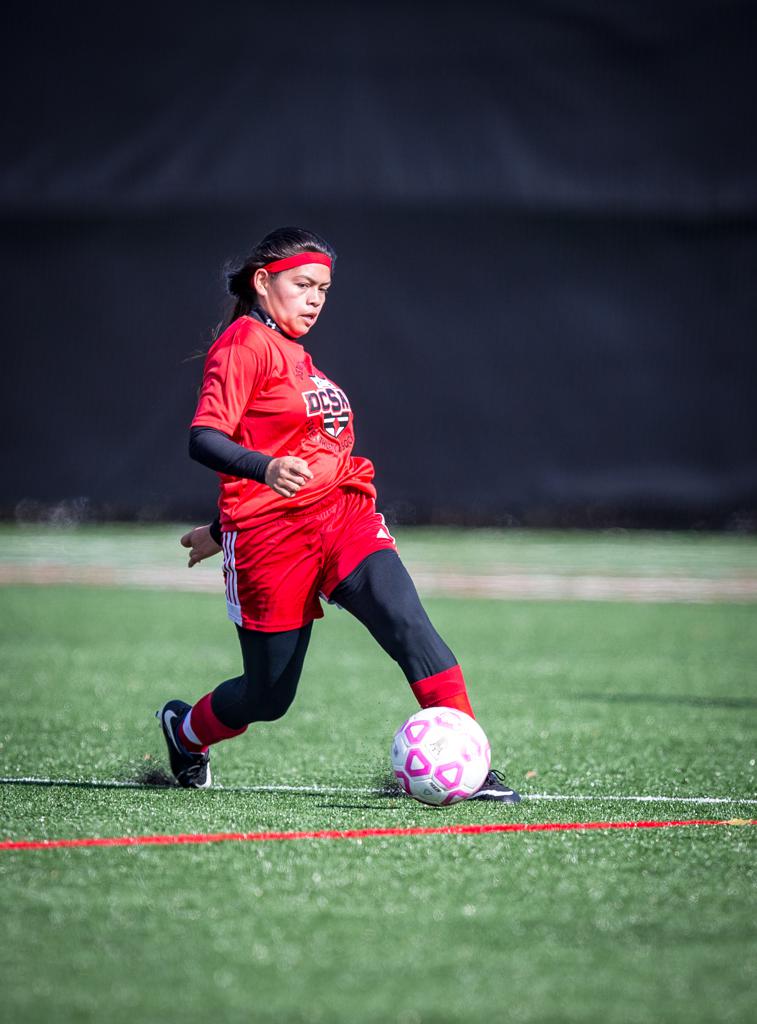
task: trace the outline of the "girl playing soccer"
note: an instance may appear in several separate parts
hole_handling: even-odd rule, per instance
[[[241,268],[229,276],[229,289],[237,301],[229,323],[208,352],[200,395],[190,434],[190,456],[220,474],[220,518],[209,527],[198,527],[181,539],[190,551],[190,565],[223,549],[228,614],[236,626],[242,652],[243,674],[220,683],[193,705],[171,699],[158,711],[174,776],[182,787],[206,788],[211,785],[209,746],[244,733],[250,723],[282,718],[294,699],[314,621],[323,616],[319,595],[341,606],[360,620],[403,671],[421,707],[446,706],[473,715],[460,665],[429,621],[382,516],[376,510],[372,463],[351,455],[354,442],[352,407],[345,392],[319,369],[299,342],[316,324],[330,288],[336,253],[321,237],[299,228],[279,228],[264,238]],[[521,797],[492,772],[474,798],[516,803]]]

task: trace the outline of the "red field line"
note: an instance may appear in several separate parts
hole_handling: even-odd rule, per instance
[[[199,844],[233,841],[252,842],[315,839],[358,839],[379,837],[478,834],[514,832],[565,831],[684,827],[693,826],[757,825],[757,820],[732,819],[728,820],[689,820],[550,823],[520,823],[462,824],[438,827],[376,828],[345,830],[325,830],[294,832],[264,832],[94,837],[71,839],[0,841],[0,850],[32,850],[56,848]]]

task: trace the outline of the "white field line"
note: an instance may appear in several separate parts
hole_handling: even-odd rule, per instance
[[[686,576],[629,576],[596,574],[566,575],[542,572],[502,571],[494,573],[439,570],[420,564],[409,566],[419,591],[428,596],[482,597],[505,600],[573,600],[655,602],[757,602],[757,576],[725,576],[713,578]],[[205,570],[189,571],[186,567],[150,566],[75,565],[53,562],[25,564],[0,563],[0,585],[34,584],[39,585],[73,584],[220,593],[222,584],[218,573]]]
[[[522,799],[532,801],[566,801],[597,801],[657,803],[712,804],[738,804],[757,805],[757,798],[733,798],[698,796],[694,797],[659,795],[575,794],[522,794]],[[223,791],[235,793],[308,793],[316,795],[351,795],[404,796],[400,791],[378,787],[308,786],[281,785],[230,786],[214,785],[209,791]],[[74,786],[97,788],[148,789],[165,787],[135,781],[91,779],[67,779],[29,776],[25,777],[0,777],[0,783],[9,785]]]

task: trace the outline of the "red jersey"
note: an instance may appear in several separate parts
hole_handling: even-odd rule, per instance
[[[213,344],[206,359],[202,387],[192,426],[212,427],[228,435],[239,445],[274,457],[295,456],[305,460],[314,476],[291,499],[280,496],[265,484],[220,473],[221,489],[219,504],[223,529],[246,529],[283,512],[308,507],[339,487],[350,487],[376,498],[371,461],[350,455],[354,444],[353,414],[345,392],[320,372],[303,346],[246,315],[234,321]]]

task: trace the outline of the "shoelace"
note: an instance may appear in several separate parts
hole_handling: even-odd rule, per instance
[[[496,780],[502,783],[505,783],[505,773],[495,769],[490,769],[489,775],[494,776]]]
[[[208,759],[206,755],[199,755],[201,760],[189,766],[182,771],[181,776],[191,781],[192,781],[205,771]]]

